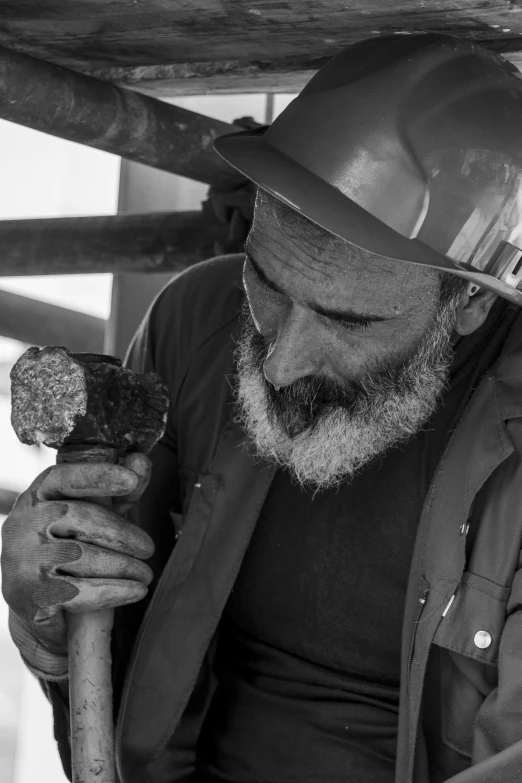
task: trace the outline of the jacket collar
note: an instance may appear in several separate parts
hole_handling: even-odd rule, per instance
[[[508,421],[514,418],[522,417],[522,313],[515,320],[506,339],[501,355],[489,374],[490,378],[495,382],[500,415],[503,421]]]
[[[122,783],[132,783],[153,779],[146,770],[170,739],[186,706],[235,579],[276,469],[250,458],[243,447],[244,433],[238,424],[231,420],[223,429],[210,469],[212,473],[200,476],[195,487],[181,536],[166,566],[147,611],[128,670],[116,733],[117,765]],[[144,721],[143,715],[154,716],[154,720]]]

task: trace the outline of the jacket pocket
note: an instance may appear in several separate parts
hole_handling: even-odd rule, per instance
[[[506,606],[509,590],[475,574],[465,573],[456,593],[455,598],[446,615],[441,621],[433,641],[441,648],[439,658],[439,685],[440,729],[442,742],[464,756],[471,758],[472,752],[474,721],[485,698],[496,686],[498,678],[498,656],[500,640],[506,617]]]
[[[440,730],[442,742],[456,752],[471,759],[472,755],[474,722],[477,714],[488,693],[496,686],[496,670],[488,665],[447,650],[440,649],[439,674],[440,679],[439,704],[441,721]]]

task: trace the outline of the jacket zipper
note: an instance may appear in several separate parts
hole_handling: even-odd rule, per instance
[[[406,683],[407,691],[409,694],[410,688],[411,667],[413,659],[415,642],[419,623],[429,592],[429,588],[426,587],[418,599],[417,609],[414,622],[407,663],[407,668]]]
[[[129,674],[123,693],[119,711],[119,717],[115,741],[115,764],[119,780],[119,783],[125,783],[122,765],[121,753],[123,726],[123,720],[128,701],[130,685],[142,645],[147,631],[154,614],[153,608],[157,603],[157,589],[150,604],[131,660],[128,667]],[[187,512],[186,519],[188,519],[192,509],[197,491],[195,491],[201,488],[201,483],[196,483],[194,489]],[[167,579],[168,575],[172,569],[173,561],[171,560],[168,568],[162,573],[162,578]]]

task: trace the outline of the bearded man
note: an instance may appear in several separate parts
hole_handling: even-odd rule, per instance
[[[66,771],[69,767],[65,610],[78,600],[93,607],[118,606],[113,648],[117,722],[117,762],[121,783],[412,783],[514,783],[522,777],[522,428],[522,362],[520,213],[522,86],[510,67],[490,53],[446,36],[423,35],[370,40],[349,48],[326,66],[270,128],[218,139],[217,150],[259,185],[253,225],[243,255],[216,258],[182,273],[160,294],[139,331],[127,359],[134,370],[158,372],[171,389],[168,430],[149,460],[134,454],[118,466],[60,465],[45,472],[22,494],[5,525],[4,592],[11,607],[11,632],[26,662],[41,680],[53,705],[56,733]],[[113,495],[113,512],[89,503],[88,496]],[[122,516],[132,504],[133,533],[121,536]],[[19,530],[38,532],[30,541]]]

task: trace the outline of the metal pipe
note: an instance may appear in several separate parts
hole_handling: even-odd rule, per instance
[[[83,273],[157,272],[174,272],[215,255],[214,243],[227,241],[228,227],[202,212],[161,212],[140,215],[124,214],[111,216],[15,220],[0,221],[0,276],[16,276]]]
[[[201,115],[92,77],[0,47],[0,118],[36,129],[46,133],[106,151],[143,164],[209,184],[222,190],[234,189],[246,181],[245,177],[231,167],[213,150],[213,138],[242,128]]]
[[[106,321],[104,319],[16,294],[8,291],[0,290],[0,336],[9,338],[31,345],[66,345],[72,350],[78,352],[103,352]]]
[[[16,491],[0,488],[0,515],[8,515],[10,512],[17,498],[19,493],[15,492]]]

